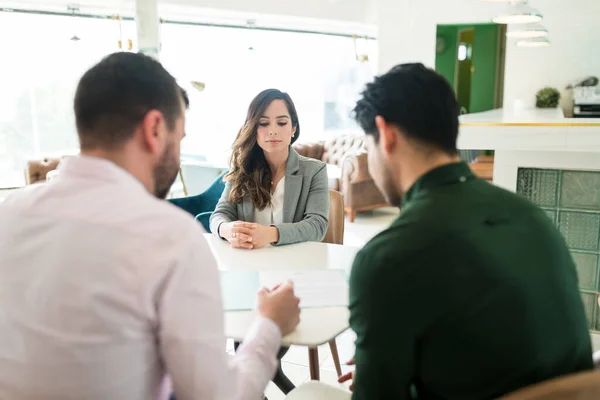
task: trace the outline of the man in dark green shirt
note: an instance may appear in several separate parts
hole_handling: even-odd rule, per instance
[[[355,108],[357,122],[365,132],[370,173],[390,203],[402,207],[401,215],[389,228],[370,241],[356,257],[350,279],[350,326],[357,333],[353,399],[426,399],[475,400],[490,399],[547,379],[592,368],[592,350],[575,267],[563,238],[543,211],[523,198],[475,177],[468,166],[459,159],[456,148],[459,107],[453,92],[446,80],[421,64],[404,64],[377,78],[367,86]]]

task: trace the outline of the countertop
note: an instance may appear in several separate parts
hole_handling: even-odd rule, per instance
[[[596,126],[600,127],[600,119],[588,118],[565,118],[561,108],[552,109],[537,109],[535,108],[516,111],[505,109],[498,109],[477,113],[463,115],[459,118],[461,127],[476,126],[554,126],[558,127],[563,126],[580,126],[585,127]]]

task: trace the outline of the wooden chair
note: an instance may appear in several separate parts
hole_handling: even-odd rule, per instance
[[[557,378],[536,384],[519,390],[500,398],[499,400],[595,400],[600,399],[600,371],[588,371],[569,375]]]
[[[345,391],[319,382],[310,381],[300,386],[288,394],[285,400],[351,400],[351,393]]]
[[[330,189],[329,192],[330,205],[329,222],[325,238],[322,242],[342,245],[344,237],[344,203],[342,193]],[[318,348],[313,349],[309,348],[309,361],[310,375],[312,380],[320,380],[320,367],[318,353]],[[337,346],[334,338],[329,343],[332,356],[338,377],[342,376],[342,373]]]
[[[330,210],[328,230],[327,231],[323,242],[326,243],[343,245],[344,239],[344,202],[342,194],[340,192],[333,190],[329,190]]]
[[[481,178],[491,182],[493,181],[494,156],[478,156],[475,161],[470,163],[469,165],[474,174]]]

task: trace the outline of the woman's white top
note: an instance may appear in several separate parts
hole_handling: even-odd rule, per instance
[[[284,190],[285,186],[285,176],[278,183],[272,195],[271,204],[261,211],[255,208],[255,215],[256,223],[267,226],[275,225],[283,223]]]

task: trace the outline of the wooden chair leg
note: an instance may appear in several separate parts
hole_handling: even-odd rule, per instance
[[[337,345],[335,339],[334,339],[329,342],[331,353],[334,363],[338,377],[341,377],[342,373],[340,360],[339,357]]]
[[[349,210],[347,211],[348,215],[349,222],[354,222],[354,221],[356,217],[357,212],[354,210]]]
[[[320,369],[318,352],[318,348],[309,348],[309,365],[311,381],[312,380],[320,381]]]

